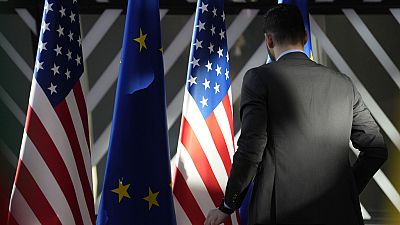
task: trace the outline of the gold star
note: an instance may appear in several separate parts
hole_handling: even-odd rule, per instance
[[[164,50],[162,46],[159,50],[161,53],[164,53]]]
[[[134,40],[140,44],[140,53],[143,47],[146,49],[147,49],[147,47],[145,42],[147,35],[148,34],[143,34],[141,28],[140,29],[140,35],[139,37],[134,39]]]
[[[123,185],[122,181],[120,179],[118,183],[118,188],[111,190],[113,192],[117,194],[118,194],[118,202],[120,203],[122,201],[123,197],[130,198],[130,196],[128,192],[127,191],[130,185],[130,184]]]
[[[160,192],[153,193],[151,189],[150,188],[149,186],[149,195],[144,198],[143,199],[147,201],[149,206],[149,211],[153,205],[159,206],[159,204],[156,199],[159,193]]]

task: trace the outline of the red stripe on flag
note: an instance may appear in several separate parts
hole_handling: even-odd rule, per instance
[[[203,225],[205,221],[205,217],[198,204],[187,184],[184,178],[180,172],[177,168],[176,173],[176,174],[173,193],[182,207],[192,224],[193,225]]]
[[[63,160],[54,143],[39,118],[30,105],[29,104],[27,115],[27,121],[25,129],[27,134],[30,138],[32,142],[36,147],[39,153],[52,173],[63,193],[73,214],[74,220],[77,224],[84,224],[80,213],[75,191],[72,181],[64,161]]]
[[[88,147],[90,153],[90,141],[89,136],[88,121],[88,117],[85,99],[83,93],[80,81],[77,81],[73,88],[73,90],[77,105],[82,122]]]
[[[70,113],[68,106],[65,100],[63,100],[54,108],[57,115],[62,124],[63,127],[66,133],[71,146],[72,151],[75,160],[83,190],[86,203],[88,207],[91,219],[93,223],[95,222],[94,207],[94,202],[90,184],[89,181],[88,174],[86,173],[85,164],[82,154],[82,150],[80,147],[79,143]]]
[[[51,225],[56,224],[62,224],[57,215],[43,193],[38,186],[36,182],[31,174],[25,166],[23,162],[19,160],[15,184],[18,189],[25,200],[41,224],[47,224]]]
[[[232,137],[232,141],[233,145],[234,145],[234,134],[233,121],[233,117],[231,101],[230,102],[229,94],[227,94],[222,101],[225,111],[227,115],[227,116],[230,126]],[[232,148],[235,149],[235,146]]]
[[[207,119],[206,118],[206,123],[210,132],[215,145],[218,152],[223,162],[227,175],[229,176],[231,168],[231,161],[228,149],[223,135],[217,120],[213,111]]]
[[[194,164],[206,187],[216,207],[220,202],[223,197],[223,193],[216,178],[207,158],[197,138],[190,125],[185,118],[183,120],[181,141],[187,150],[192,159]]]
[[[190,125],[187,121],[185,117],[183,117],[181,130],[182,132],[181,141],[187,150],[203,182],[216,208],[219,204],[223,197],[223,192],[218,182],[206,156],[197,138]],[[230,223],[226,223],[227,225],[232,223],[229,218]]]

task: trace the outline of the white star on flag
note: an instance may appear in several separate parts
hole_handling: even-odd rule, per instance
[[[50,69],[53,71],[53,75],[59,74],[59,67],[61,66],[57,66],[54,62],[54,66]]]
[[[202,83],[204,86],[205,90],[207,90],[207,88],[210,88],[210,81],[208,80],[207,79],[206,77],[204,83]]]
[[[199,25],[195,26],[199,28],[199,32],[201,32],[201,30],[205,30],[205,23],[202,23],[199,19]]]
[[[77,63],[77,67],[80,63],[81,65],[81,58],[77,53],[77,56],[75,60]]]
[[[45,1],[45,3],[44,10],[47,15],[48,11],[53,11],[52,7],[53,3],[49,4],[48,5],[48,1]]]
[[[219,88],[221,86],[217,84],[219,83],[215,83],[214,90],[215,90],[215,94],[219,93],[220,92]]]
[[[193,84],[197,84],[196,79],[198,78],[196,77],[192,77],[194,76],[190,75],[190,79],[188,81],[190,84],[191,87]]]
[[[38,47],[40,54],[42,51],[43,50],[47,50],[46,46],[47,42],[44,43],[40,40],[39,39]]]
[[[214,47],[210,41],[210,46],[208,48],[210,52],[210,55],[213,51],[214,53]]]
[[[79,45],[80,47],[82,43],[82,41],[81,36],[79,36],[77,41]]]
[[[66,16],[65,11],[65,7],[64,9],[62,5],[61,8],[59,11],[61,15],[61,18],[65,16]]]
[[[71,10],[71,13],[69,17],[70,17],[71,21],[71,23],[75,21],[75,15]]]
[[[219,48],[219,50],[217,52],[219,56],[219,58],[223,56],[223,49]]]
[[[215,28],[212,24],[211,30],[210,28],[212,36],[215,34]]]
[[[196,51],[198,48],[202,48],[202,42],[204,41],[198,41],[200,40],[196,39],[196,43],[192,44],[196,46]]]
[[[51,24],[49,23],[47,23],[43,22],[41,26],[41,29],[42,33],[45,33],[47,30],[50,31],[49,25]]]
[[[209,60],[206,66],[205,64],[205,67],[207,67],[207,71],[208,73],[211,69],[212,71],[212,64]]]
[[[68,61],[72,59],[72,54],[71,56],[72,52],[68,49],[68,53],[66,54],[68,57]]]
[[[222,67],[221,67],[217,64],[215,71],[217,72],[217,76],[218,76],[222,73],[221,72]]]
[[[70,79],[70,72],[72,72],[68,70],[68,67],[65,74],[68,81],[69,77]]]
[[[195,68],[195,66],[201,66],[199,64],[199,60],[201,59],[195,59],[197,58],[193,57],[193,61],[189,62],[193,65],[193,68]]]
[[[68,37],[70,38],[70,42],[73,41],[73,34],[70,30]]]
[[[207,5],[208,7],[208,4],[204,4],[204,2],[201,2],[202,6],[201,4],[201,7],[198,8],[201,9],[201,10],[203,14],[205,10],[206,11],[208,12]]]
[[[221,40],[225,38],[225,30],[224,32],[221,28],[221,32],[219,34],[221,38]]]
[[[51,83],[51,86],[47,89],[50,90],[52,96],[53,93],[57,93],[56,89],[57,87],[57,85],[53,85],[53,83]]]
[[[62,55],[61,51],[62,47],[58,46],[58,43],[57,46],[55,49],[52,49],[56,52],[56,56],[60,55],[58,54]]]
[[[226,69],[225,73],[225,77],[227,81],[229,78],[229,73],[228,69]]]
[[[59,37],[63,35],[64,35],[63,30],[64,30],[63,26],[62,28],[60,24],[59,27],[57,30],[57,31],[59,35]]]
[[[36,72],[37,72],[41,69],[43,69],[43,63],[45,62],[40,62],[37,60],[36,59],[35,68]]]
[[[203,97],[205,96],[203,96],[201,101],[199,102],[201,103],[203,108],[205,107],[203,106],[208,106],[207,101],[209,100]]]

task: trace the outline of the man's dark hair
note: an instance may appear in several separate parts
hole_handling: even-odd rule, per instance
[[[264,29],[264,33],[272,33],[276,42],[279,44],[294,44],[303,43],[306,32],[303,20],[301,13],[297,7],[293,5],[285,4],[280,4],[268,10],[264,17],[265,19]]]

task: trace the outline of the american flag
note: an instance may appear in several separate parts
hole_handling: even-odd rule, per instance
[[[90,146],[89,141],[87,109],[81,85],[81,79],[84,68],[83,67],[79,16],[77,0],[45,0],[37,53],[25,126],[17,170],[9,207],[9,224],[93,224],[95,219],[91,180]]]
[[[174,179],[173,189],[177,224],[204,224],[208,211],[217,207],[221,203],[231,167],[234,150],[233,135],[232,102],[229,69],[229,58],[225,22],[225,14],[223,10],[223,0],[198,0],[190,55],[182,114],[181,126],[178,147],[176,168],[173,175]],[[224,224],[239,224],[235,213]]]

